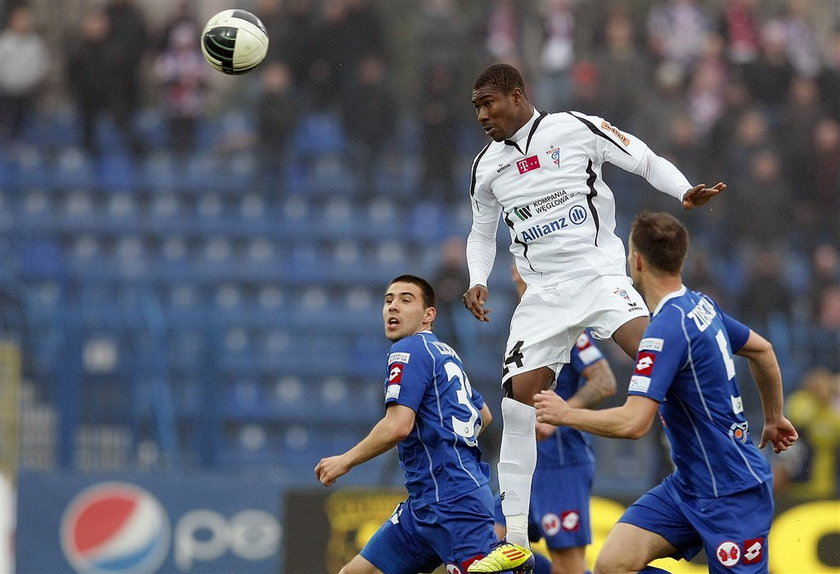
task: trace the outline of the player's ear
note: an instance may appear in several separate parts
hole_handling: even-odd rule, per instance
[[[433,323],[436,318],[436,307],[429,307],[425,309],[424,316],[424,322],[429,324]]]
[[[640,271],[643,265],[643,260],[640,254],[636,251],[632,251],[630,254],[631,264],[633,270]]]

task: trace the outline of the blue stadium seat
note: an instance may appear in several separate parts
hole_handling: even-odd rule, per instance
[[[341,123],[336,116],[326,113],[314,113],[305,116],[298,126],[293,139],[293,144],[298,153],[305,155],[312,155],[321,156],[331,154],[341,154],[346,150],[347,142]]]

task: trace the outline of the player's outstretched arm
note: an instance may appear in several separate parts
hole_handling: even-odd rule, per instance
[[[766,444],[771,443],[776,453],[782,452],[794,444],[798,438],[798,434],[790,421],[784,416],[782,379],[776,355],[770,342],[751,330],[745,345],[735,353],[748,359],[751,372],[759,390],[764,416],[764,426],[758,448],[763,448]]]
[[[472,287],[463,295],[463,299],[465,306],[473,315],[478,320],[484,322],[490,322],[489,314],[492,310],[485,307],[486,301],[489,296],[489,291],[485,286],[480,284]]]
[[[415,411],[408,407],[397,404],[389,404],[385,416],[377,423],[366,437],[352,448],[343,454],[321,459],[315,469],[316,478],[325,486],[332,486],[338,478],[348,473],[352,468],[369,460],[389,450],[406,437],[411,431],[414,425]]]
[[[572,407],[555,392],[545,390],[533,396],[538,422],[569,426],[582,431],[611,438],[621,438],[638,439],[645,435],[650,428],[659,408],[659,403],[646,397],[632,395],[628,396],[624,405],[602,410],[594,410]]]
[[[705,187],[705,184],[699,184],[688,190],[683,196],[682,203],[685,210],[689,210],[704,205],[716,196],[727,189],[727,184],[720,182],[710,188]]]

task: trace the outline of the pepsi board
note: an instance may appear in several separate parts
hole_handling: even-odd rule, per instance
[[[250,480],[210,474],[134,475],[102,475],[47,473],[22,473],[18,480],[17,567],[18,572],[66,572],[115,574],[213,572],[261,573],[280,571],[283,532],[281,512],[282,483],[269,479]]]

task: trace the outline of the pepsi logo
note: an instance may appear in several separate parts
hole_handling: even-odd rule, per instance
[[[148,492],[130,483],[122,482],[107,482],[97,484],[79,493],[70,503],[62,518],[61,531],[62,549],[70,564],[78,573],[130,573],[153,572],[160,567],[167,555],[171,538],[171,531],[168,516],[159,501]]]

